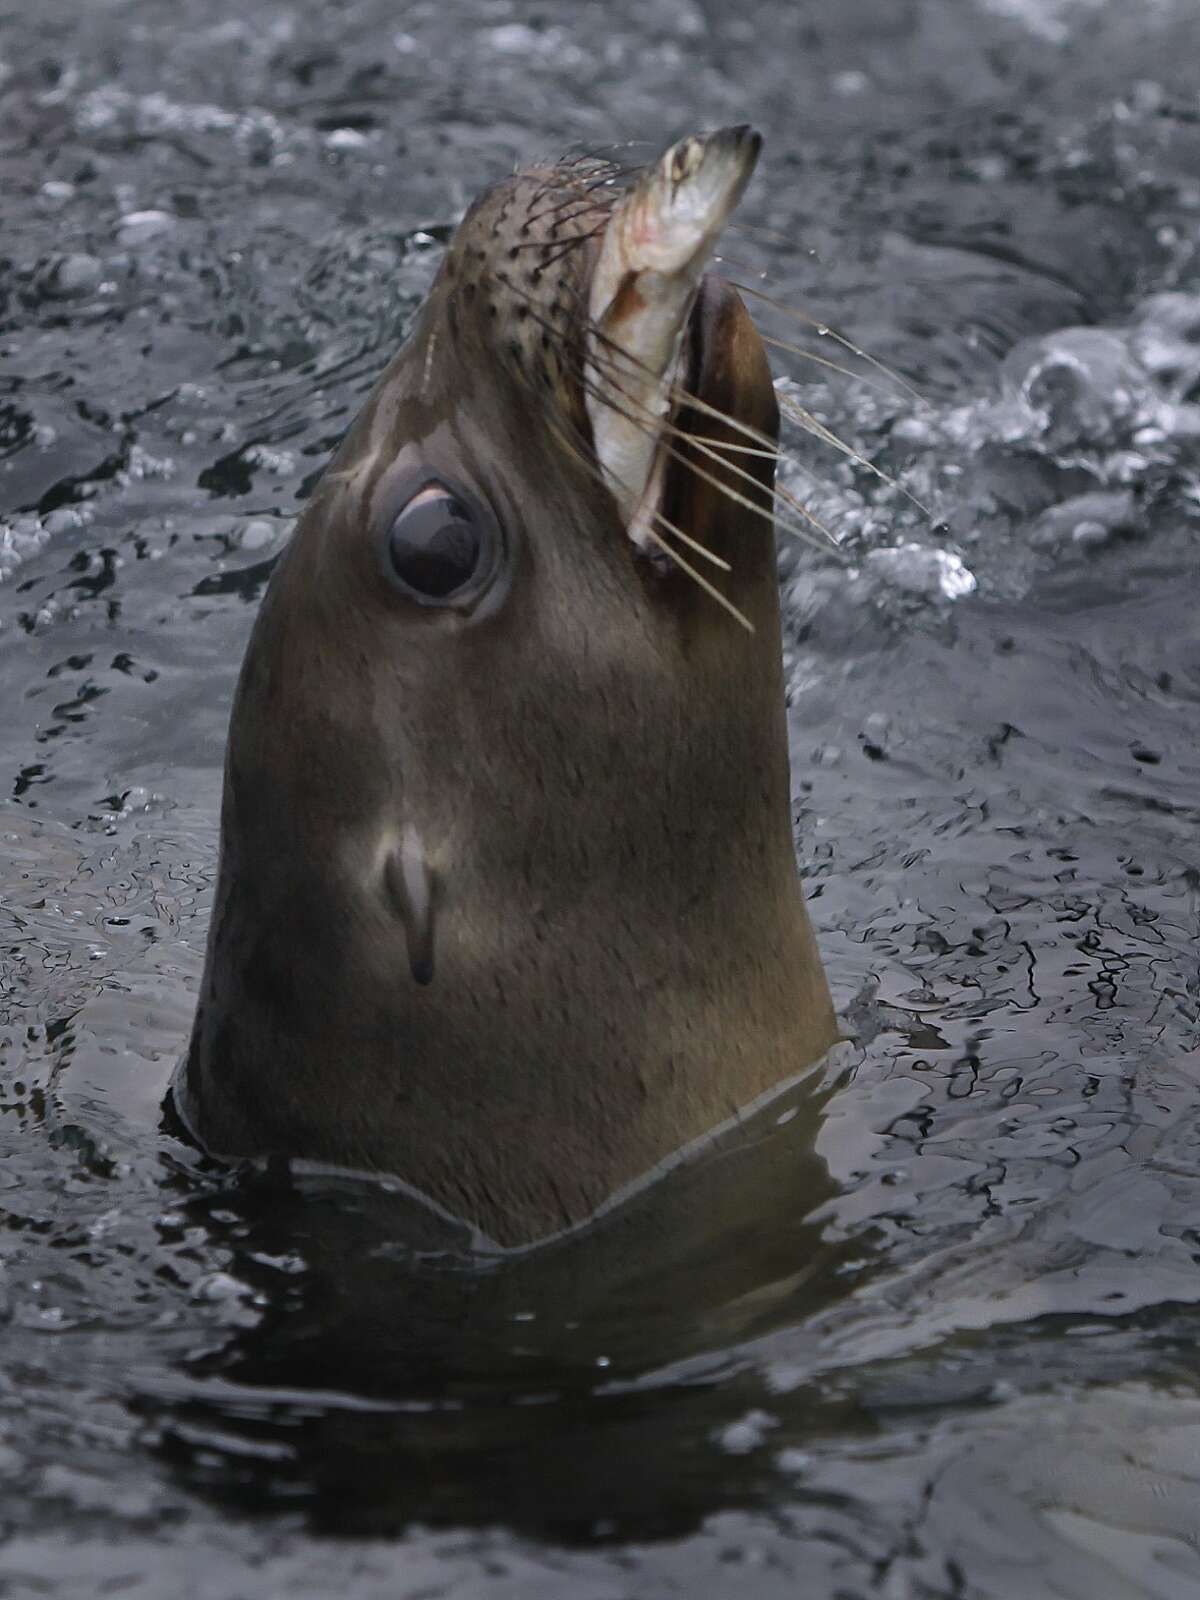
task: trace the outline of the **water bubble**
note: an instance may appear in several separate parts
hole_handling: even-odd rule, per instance
[[[332,151],[351,151],[361,149],[370,142],[369,136],[360,130],[349,127],[340,127],[329,131],[326,135],[324,141],[326,148]]]
[[[253,518],[235,527],[230,534],[230,546],[247,551],[252,551],[268,549],[275,543],[280,530],[279,524],[275,520],[264,518]]]
[[[75,185],[69,182],[58,180],[48,180],[41,187],[38,193],[38,202],[42,209],[49,211],[56,210],[67,204],[75,197],[76,191]]]
[[[862,739],[881,748],[885,746],[891,731],[891,718],[881,710],[867,714],[862,726]]]
[[[237,119],[234,136],[235,142],[251,166],[260,166],[280,162],[285,136],[282,126],[274,116],[264,110],[253,110]]]
[[[936,599],[957,600],[973,592],[977,586],[977,580],[958,555],[943,549],[929,548],[910,542],[896,546],[868,551],[866,559],[870,570],[882,576],[895,587],[910,593]]]
[[[522,23],[507,23],[486,30],[483,37],[493,52],[502,55],[519,57],[526,62],[551,62],[560,68],[582,64],[584,58],[583,50],[571,42],[565,30],[559,27],[535,28]]]
[[[284,476],[292,474],[296,469],[294,454],[289,451],[272,447],[264,444],[249,446],[244,452],[244,458],[250,464]]]
[[[42,527],[48,536],[53,537],[80,527],[91,521],[93,514],[90,508],[77,506],[63,506],[55,509],[47,514],[42,523]]]
[[[103,263],[91,254],[76,253],[60,257],[51,263],[42,276],[41,284],[43,291],[48,297],[66,299],[85,295],[94,291],[102,280],[104,271]]]
[[[834,93],[842,97],[853,97],[865,92],[871,87],[871,81],[868,75],[860,70],[851,69],[835,73],[831,81],[831,87]]]
[[[969,169],[980,182],[988,183],[1001,181],[1008,176],[1009,164],[1007,157],[1000,153],[987,153],[972,160],[967,163]]]
[[[1082,546],[1095,546],[1107,542],[1112,532],[1101,523],[1086,521],[1077,525],[1073,531],[1072,538],[1075,543]]]
[[[769,1431],[779,1425],[777,1418],[762,1410],[757,1409],[749,1411],[745,1416],[717,1431],[714,1436],[714,1442],[729,1454],[745,1454],[762,1446],[765,1442]]]
[[[118,242],[126,246],[138,246],[171,231],[177,221],[172,214],[157,208],[126,213],[119,219],[116,230]]]
[[[1042,513],[1035,522],[1030,534],[1030,542],[1035,548],[1046,549],[1060,548],[1070,543],[1086,546],[1107,543],[1117,532],[1132,527],[1136,520],[1136,507],[1133,493],[1127,490],[1089,492],[1066,500]]]
[[[1034,428],[1056,447],[1077,443],[1093,445],[1112,435],[1118,423],[1129,415],[1145,392],[1145,378],[1122,338],[1111,332],[1092,328],[1067,328],[1039,339],[1023,341],[1005,359],[1001,378],[1009,394],[1025,407]]]
[[[230,1274],[216,1271],[201,1281],[197,1289],[198,1296],[208,1301],[219,1302],[239,1299],[246,1291],[246,1286]]]
[[[172,478],[176,471],[176,463],[172,457],[157,457],[152,455],[139,445],[135,444],[130,448],[126,467],[120,476],[125,482],[147,480],[164,480]]]
[[[982,0],[984,7],[996,15],[1020,23],[1030,32],[1054,44],[1063,44],[1068,38],[1071,30],[1057,13],[1065,9],[1067,0],[1026,0]]]
[[[0,521],[0,581],[4,580],[12,571],[36,552],[46,541],[49,536],[44,524],[40,518],[32,514],[18,516],[7,522]]]

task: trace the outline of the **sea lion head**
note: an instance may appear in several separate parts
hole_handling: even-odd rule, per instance
[[[393,1173],[503,1242],[524,1242],[583,1220],[623,1185],[816,1059],[834,1039],[832,1012],[798,884],[792,845],[771,495],[777,405],[763,345],[736,292],[712,274],[699,283],[679,347],[675,401],[658,440],[654,544],[639,549],[597,459],[588,403],[605,384],[605,349],[589,345],[589,293],[621,188],[607,167],[585,160],[523,170],[487,191],[461,221],[409,340],[386,370],[308,504],[273,574],[246,653],[229,734],[218,892],[193,1039],[175,1086],[178,1105],[198,1138],[216,1154],[282,1153]]]

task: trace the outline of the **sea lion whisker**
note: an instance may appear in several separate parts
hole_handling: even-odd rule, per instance
[[[835,535],[821,523],[801,501],[783,486],[777,483],[775,487],[775,492],[783,501],[794,509],[808,522],[822,533],[832,547],[840,551],[840,544]]]
[[[591,477],[600,485],[607,487],[601,470],[592,453],[584,447],[582,440],[569,428],[564,427],[555,420],[551,414],[545,418],[545,424],[554,439],[567,450],[571,457]],[[531,393],[536,393],[531,383],[530,387]]]
[[[573,249],[580,245],[600,236],[604,232],[608,220],[606,215],[604,220],[595,228],[587,232],[571,235],[564,241],[554,241],[559,247],[552,254],[548,252],[544,259],[544,265],[549,266],[555,265],[560,261]]]
[[[782,452],[775,450],[770,450],[723,441],[719,448],[724,452],[735,452],[739,454],[769,459],[779,462],[788,459]],[[680,437],[690,442],[705,436],[689,434],[681,431]]]
[[[769,492],[754,475],[721,457],[717,451],[677,426],[669,417],[659,417],[649,411],[623,386],[617,363],[607,348],[603,355],[609,366],[605,374],[607,388],[594,383],[579,366],[575,374],[585,391],[652,435],[670,434],[696,446],[765,493]],[[686,455],[670,446],[660,436],[660,446],[667,454],[736,503],[743,505],[791,536],[822,548],[805,527],[793,524],[790,519],[780,516],[776,504],[760,505],[704,469]],[[758,452],[778,460],[788,458],[772,448],[768,437],[705,402],[679,385],[672,385],[674,397],[759,440],[767,447]],[[775,490],[803,519],[820,533],[830,549],[841,550],[833,534],[795,498],[776,484]],[[645,366],[635,356],[618,348],[598,329],[599,344],[618,350],[622,361],[637,366]],[[613,403],[611,388],[615,388],[635,410],[631,411]]]
[[[568,221],[575,221],[577,217],[593,214],[603,207],[603,201],[599,201],[589,192],[573,188],[568,195],[559,198],[554,204],[545,206],[538,210],[531,209],[526,220],[527,226],[531,227],[550,218],[556,218],[566,216]],[[536,241],[544,246],[546,241],[541,239]]]
[[[690,406],[726,424],[754,442],[757,447],[765,454],[773,455],[777,461],[786,462],[792,459],[769,435],[712,405],[677,381],[672,388],[672,395],[680,405]]]
[[[712,259],[714,263],[723,266],[729,266],[743,272],[749,273],[764,279],[765,275],[757,264],[731,256],[723,248],[714,253]]]
[[[802,503],[776,483],[770,489],[751,473],[724,458],[719,452],[722,446],[712,446],[702,438],[678,427],[669,417],[655,417],[624,389],[613,375],[610,379],[635,409],[633,413],[614,406],[619,413],[636,424],[645,423],[648,432],[671,436],[700,450],[767,494],[778,494],[818,531],[834,550],[841,550],[837,540]],[[660,446],[670,458],[677,461],[734,502],[740,504],[792,536],[800,538],[818,548],[823,548],[804,527],[799,527],[779,515],[777,505],[758,504],[699,465],[660,437]],[[689,404],[705,411],[729,425],[738,426],[737,420],[677,386],[672,391]],[[612,405],[611,394],[584,379],[585,388],[605,404]],[[787,459],[772,451],[763,450],[756,453],[777,459]]]
[[[592,364],[588,356],[582,353],[575,339],[567,340],[562,327],[542,313],[540,300],[520,284],[506,280],[505,286],[508,292],[523,302],[527,313],[536,324],[555,339],[558,354],[586,391],[602,401],[607,399],[605,391],[587,378],[587,368]],[[608,363],[603,374],[632,403],[637,403],[620,382],[618,359],[627,368],[634,367],[650,377],[656,376],[649,367],[631,352],[626,351],[594,324],[585,319],[583,327],[578,330],[581,335],[593,334],[600,348],[593,353]],[[562,285],[564,290],[579,303],[581,297],[573,285]],[[661,420],[642,408],[645,417],[651,418],[656,429]],[[633,422],[639,419],[615,406],[619,413]]]
[[[566,341],[561,325],[544,314],[541,299],[509,278],[504,281],[507,293],[522,302],[526,313],[534,323],[555,340],[558,354],[571,364],[577,374],[582,374],[585,362],[583,356]]]
[[[752,623],[682,557],[674,547],[648,529],[654,541],[682,570],[722,604],[751,634],[755,631]],[[655,509],[652,514],[655,521],[661,524],[686,547],[724,572],[732,571],[731,564],[672,522],[659,510]],[[611,492],[611,481],[593,455],[584,451],[576,440],[549,417],[548,422],[555,437],[567,446],[576,460],[582,464],[596,481]],[[633,413],[623,413],[636,423],[639,419]],[[609,403],[607,395],[598,392],[600,398]],[[533,383],[527,385],[533,390]]]
[[[598,190],[611,189],[612,193],[603,197],[605,203],[614,204],[619,197],[621,192],[617,187],[625,176],[636,175],[641,169],[634,167],[620,169],[609,175],[595,178],[584,186],[590,196],[595,196]]]
[[[806,409],[782,393],[778,398],[782,409],[805,429],[823,442],[833,447],[869,471],[884,483],[900,492],[928,518],[932,515],[928,508],[898,480],[843,441]]]
[[[526,214],[526,221],[533,223],[545,216],[551,215],[574,204],[588,204],[591,200],[583,177],[572,175],[566,182],[556,182],[550,179]]]
[[[530,250],[547,251],[549,247],[544,239],[537,239],[518,242],[510,247],[510,253],[522,252]],[[554,246],[565,245],[569,247],[577,243],[585,242],[596,235],[591,232],[587,232],[558,238],[553,241]],[[548,259],[546,265],[554,264]]]
[[[710,415],[730,426],[770,444],[766,436],[740,422],[677,385],[674,391],[684,403]],[[834,549],[840,549],[835,537],[793,497],[776,484],[775,492],[802,514],[803,518],[819,531]],[[821,548],[806,529],[796,527],[773,511],[771,515],[783,531]],[[728,486],[718,484],[730,497],[749,506],[761,515],[767,514],[763,508],[755,506]],[[756,484],[759,480],[739,469],[731,462],[724,462],[727,467],[748,477]],[[776,454],[776,460],[790,460],[785,454]],[[689,463],[696,472],[701,471],[694,463]]]
[[[677,461],[731,501],[740,504],[790,536],[800,538],[820,548],[840,549],[832,534],[794,497],[779,489],[779,497],[801,516],[803,526],[780,514],[774,495],[759,479],[703,441],[679,428],[670,414],[660,416],[646,408],[627,386],[633,369],[658,378],[637,355],[619,345],[589,319],[584,328],[595,337],[590,360],[580,354],[576,343],[564,340],[562,330],[541,313],[539,302],[518,284],[507,283],[510,292],[524,302],[535,323],[553,335],[567,366],[584,392],[654,438],[668,457]],[[680,401],[701,410],[754,440],[761,453],[776,460],[785,459],[767,436],[701,400],[677,383],[670,390],[677,407]],[[770,504],[758,503],[667,442],[668,435],[690,445],[772,499]],[[611,493],[614,479],[596,464],[597,475]],[[605,383],[599,384],[589,376],[589,366],[599,368]],[[813,538],[810,527],[820,534],[824,546]],[[712,554],[699,545],[699,551],[712,560]],[[620,395],[625,404],[616,403],[613,391]],[[618,481],[617,487],[629,492],[629,486]],[[578,302],[578,292],[569,286]]]
[[[831,338],[875,368],[890,380],[904,389],[915,399],[923,399],[921,392],[899,374],[855,344],[844,334],[795,307],[785,304],[766,293],[742,282],[732,281],[732,287],[770,305],[779,312],[791,316],[816,330],[820,336]]]
[[[723,423],[759,447],[778,454],[778,445],[770,435],[711,404],[677,380],[672,386],[672,398],[680,405],[689,406]]]
[[[648,524],[645,529],[646,536],[657,545],[706,593],[712,598],[752,635],[756,632],[753,622],[743,613],[714,585],[701,573],[681,556],[677,550],[660,534],[652,524]],[[678,531],[658,512],[654,512],[654,521],[661,521],[672,531]]]
[[[509,247],[510,254],[526,250],[537,250],[544,253],[540,266],[541,270],[557,265],[571,250],[603,234],[609,216],[605,210],[602,220],[593,229],[548,240],[542,239],[521,241]],[[594,215],[598,209],[594,203],[588,203],[577,215]],[[576,216],[572,216],[567,220],[574,222]]]
[[[652,515],[689,549],[721,570],[728,572],[732,570],[728,562],[666,518],[660,511],[656,510]],[[575,458],[585,465],[594,478],[611,491],[611,480],[591,453],[585,453],[577,442],[570,437],[549,418],[556,437],[568,445]],[[620,407],[612,407],[638,426],[649,419],[659,424],[652,429],[657,434],[659,427],[667,427],[684,438],[688,438],[664,419],[656,419],[617,383],[618,389],[636,410],[627,411]],[[585,391],[590,391],[606,405],[613,405],[611,395],[587,378],[586,369],[587,362],[576,356],[574,360],[577,368],[576,375]],[[668,447],[666,452],[692,470],[696,470],[722,492],[727,492],[727,486],[720,484],[719,480],[706,474],[679,452]],[[660,539],[656,540],[689,575],[697,576],[689,563],[685,562],[671,546],[664,545]],[[722,601],[753,633],[753,626],[721,596]],[[522,374],[523,380],[532,393],[540,393],[528,376]],[[534,310],[532,314],[535,320],[550,325]],[[773,515],[763,507],[754,508],[762,515]],[[628,489],[628,485],[620,484],[622,488]],[[652,431],[648,423],[647,432]]]
[[[797,345],[766,333],[759,329],[760,336],[766,345],[785,351],[797,357],[832,371],[875,390],[879,393],[888,393],[886,387],[868,376]]]
[[[673,536],[680,540],[685,546],[722,571],[728,573],[732,571],[731,564],[702,543],[670,521],[659,511],[655,511],[655,518],[669,529]]]
[[[693,445],[766,494],[770,493],[770,487],[763,484],[758,477],[736,463],[728,460],[719,452],[724,449],[724,444],[713,441],[709,436],[690,433],[679,426],[671,417],[659,421],[659,428],[681,442]],[[689,394],[686,390],[676,386],[672,390],[673,396],[682,399],[683,405],[696,405],[699,398]],[[713,406],[709,410],[719,419],[731,423],[735,420]],[[777,462],[779,457],[775,454],[774,458]],[[676,411],[682,408],[677,406]]]
[[[732,571],[730,564],[696,539],[668,521],[661,512],[655,511],[654,515],[689,548],[725,572]],[[660,429],[670,427],[665,419],[657,419],[659,424],[653,428],[647,420],[652,415],[624,390],[625,398],[636,408],[632,411],[616,406],[612,407],[636,425],[646,424],[647,432],[658,433]],[[592,454],[585,455],[577,451],[579,458],[584,460],[597,480],[611,491],[612,480]],[[609,392],[579,374],[583,387],[606,405],[613,405]],[[665,445],[666,452],[691,470],[701,471],[682,454]],[[709,481],[724,493],[726,487],[710,476]],[[628,485],[622,483],[618,485],[628,491]],[[765,515],[765,508],[755,508]],[[680,433],[681,438],[691,437]],[[701,476],[709,476],[700,471]]]
[[[525,226],[531,225],[545,215],[551,214],[555,209],[567,206],[574,201],[587,204],[589,198],[588,187],[582,175],[564,171],[557,165],[534,192],[530,198],[525,211]],[[553,204],[547,208],[542,203],[549,199]]]
[[[573,170],[581,167],[606,165],[611,164],[608,159],[600,153],[600,149],[582,148],[577,140],[574,145],[555,157],[548,158],[549,163],[555,170],[562,169]]]
[[[547,179],[538,185],[530,198],[527,213],[527,219],[534,210],[548,195],[560,193],[562,185]]]
[[[695,463],[668,447],[669,453],[706,481],[716,487],[730,499],[746,507],[791,535],[802,539],[818,548],[824,548],[812,537],[807,528],[795,526],[787,518],[781,518],[775,505],[767,506],[757,504],[731,486],[722,482]],[[691,435],[692,446],[766,493],[770,491],[755,476],[720,456],[718,447],[712,447]],[[776,483],[774,493],[780,495],[802,515],[824,538],[835,549],[839,548],[832,534],[796,500]]]
[[[569,154],[560,159],[567,164],[587,160],[600,162],[606,159],[604,152],[627,150],[635,148],[652,148],[650,141],[639,139],[612,141],[597,145],[589,145],[582,147],[578,154]]]
[[[595,329],[599,348],[594,354],[601,355],[608,365],[605,375],[607,383],[618,390],[639,414],[635,415],[616,407],[629,421],[646,424],[648,433],[670,434],[696,447],[766,493],[765,488],[754,475],[726,460],[697,436],[680,429],[670,417],[658,417],[646,410],[623,385],[613,350],[624,364],[645,368],[637,357],[615,345],[601,330]],[[778,484],[774,485],[775,493],[827,542],[825,547],[813,538],[807,527],[795,525],[789,518],[779,515],[778,505],[757,505],[690,459],[659,440],[667,453],[731,499],[748,507],[789,535],[801,539],[817,548],[841,549],[837,539],[799,500]],[[689,405],[759,441],[757,453],[779,461],[792,459],[777,448],[767,436],[712,406],[679,384],[673,384],[672,391],[676,411],[681,405]],[[611,395],[583,380],[585,389],[605,404],[612,404]]]
[[[641,163],[632,163],[622,166],[609,162],[597,163],[593,171],[587,176],[573,177],[570,181],[574,183],[579,191],[590,191],[596,188],[617,183],[645,172],[645,165]]]
[[[795,509],[802,517],[822,534],[834,548],[839,548],[837,540],[802,503],[779,484],[774,483],[774,493]],[[740,476],[761,487],[757,478],[734,463],[724,460],[719,452],[725,448],[724,444],[712,447],[700,436],[679,434],[705,454],[717,460]],[[789,526],[785,520],[779,518],[777,509],[772,514],[785,531],[804,538],[815,544],[806,533]]]
[[[619,197],[615,194],[596,199],[595,191],[615,182],[623,173],[615,168],[602,175],[597,175],[591,182],[582,182],[575,178],[565,185],[548,184],[531,205],[526,218],[526,225],[529,226],[567,210],[573,204],[585,209],[595,209],[603,205],[607,212]],[[537,209],[543,199],[550,195],[558,196],[554,204]],[[625,170],[632,172],[639,169],[630,168]]]
[[[645,171],[647,163],[640,161],[632,161],[622,164],[600,153],[589,154],[585,152],[579,155],[561,158],[554,163],[554,169],[568,169],[572,174],[580,168],[590,167],[593,176],[625,177]],[[597,147],[597,151],[612,150],[618,151],[631,149],[639,145],[644,145],[645,141],[628,141]]]
[[[728,231],[755,235],[781,245],[789,249],[795,249],[795,238],[762,224],[749,222],[739,217],[734,217],[726,224]]]
[[[524,302],[529,316],[539,326],[559,340],[558,350],[568,370],[586,394],[590,393],[637,425],[644,425],[646,413],[642,415],[615,405],[609,392],[588,377],[587,361],[574,346],[563,340],[561,329],[541,312],[539,302],[516,284],[508,283],[509,292]],[[545,395],[530,373],[519,367],[517,372],[525,386],[544,409],[544,421],[559,442],[563,444],[596,481],[611,492],[611,482],[592,451],[584,448],[583,441],[570,430],[562,428],[557,422],[552,408],[544,407]],[[721,559],[704,550],[713,561]],[[626,395],[632,404],[637,404],[633,397]]]
[[[608,173],[604,176],[595,178],[586,186],[590,189],[620,182],[626,179],[638,176],[646,170],[644,163],[631,163],[624,166],[613,165]]]
[[[622,389],[624,396],[635,409],[631,411],[613,406],[618,412],[636,425],[645,425],[647,433],[656,436],[668,432],[679,438],[692,440],[692,436],[686,435],[665,418],[656,418],[632,396]],[[728,562],[666,518],[657,508],[652,514],[688,547],[720,569],[728,572],[733,570]],[[727,487],[698,467],[681,452],[675,449],[660,437],[659,446],[668,456],[705,479],[722,493],[727,493]],[[606,405],[612,405],[610,394],[584,378],[585,389]],[[611,490],[612,484],[611,469],[605,470],[593,459],[597,478]],[[629,492],[629,486],[618,479],[618,486]],[[753,508],[766,515],[766,508]]]

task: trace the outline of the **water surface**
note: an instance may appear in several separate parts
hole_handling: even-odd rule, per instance
[[[840,7],[514,4],[60,4],[0,13],[0,797],[0,1320],[0,1594],[68,1596],[666,1596],[1200,1596],[1198,849],[1200,414],[1200,18],[1187,0],[844,0]],[[270,563],[327,456],[406,328],[463,204],[520,159],[629,139],[632,160],[694,126],[752,117],[768,142],[726,269],[809,320],[762,308],[789,394],[850,444],[849,458],[795,430],[786,481],[840,541],[836,555],[790,545],[781,556],[797,831],[822,949],[855,1046],[827,1065],[817,1146],[780,1114],[589,1241],[500,1269],[468,1266],[460,1239],[426,1236],[395,1195],[330,1182],[232,1184],[159,1129],[159,1099],[190,1022],[214,878],[220,765],[232,681]]]

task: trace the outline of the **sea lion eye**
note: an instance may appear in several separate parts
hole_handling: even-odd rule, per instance
[[[485,507],[470,495],[432,479],[402,505],[385,530],[381,555],[388,576],[406,595],[421,605],[462,607],[476,601],[489,585],[498,565],[501,543],[495,521]]]

